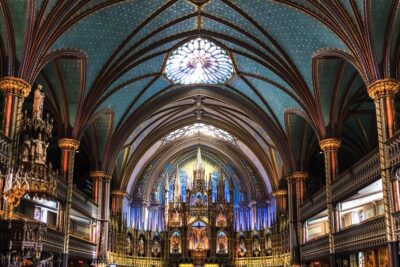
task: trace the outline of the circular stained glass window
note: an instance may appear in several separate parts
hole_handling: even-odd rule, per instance
[[[233,66],[232,61],[227,52],[215,44],[203,38],[197,38],[184,44],[172,52],[166,62],[165,73],[168,79],[177,84],[221,84],[226,82],[233,74]]]

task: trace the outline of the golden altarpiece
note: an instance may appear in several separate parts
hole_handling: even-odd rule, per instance
[[[181,262],[182,258],[197,264],[204,264],[209,259],[218,257],[220,262],[227,262],[233,258],[234,246],[234,235],[233,205],[232,201],[227,202],[225,198],[224,188],[225,182],[221,174],[217,186],[217,201],[212,202],[211,174],[207,179],[201,156],[201,151],[198,147],[197,156],[197,161],[193,173],[193,177],[192,181],[188,180],[186,188],[186,202],[183,202],[180,188],[180,184],[177,174],[174,185],[173,201],[168,203],[167,222],[166,229],[168,244],[168,252],[170,263],[177,262]],[[231,193],[233,195],[233,187],[230,187]]]

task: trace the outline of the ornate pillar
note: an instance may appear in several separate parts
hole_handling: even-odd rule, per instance
[[[398,266],[397,243],[393,228],[392,212],[400,210],[399,181],[390,177],[388,157],[388,145],[386,142],[388,138],[392,137],[396,129],[395,110],[394,99],[396,94],[399,90],[399,82],[391,79],[386,79],[382,80],[379,80],[369,85],[367,89],[370,97],[374,100],[376,111],[376,115],[378,138],[380,168],[383,190],[384,213],[386,230],[386,236],[388,244],[389,260],[389,266]]]
[[[31,90],[31,85],[25,81],[19,78],[13,77],[4,77],[0,79],[0,89],[4,95],[4,104],[3,117],[2,128],[3,134],[10,138],[13,142],[16,136],[19,131],[22,113],[22,105],[25,99],[29,94]]]
[[[0,80],[0,91],[2,91],[4,96],[2,126],[2,130],[3,134],[9,138],[12,142],[8,152],[10,161],[9,163],[16,159],[12,156],[16,153],[16,151],[18,144],[18,134],[20,130],[22,118],[22,105],[25,99],[29,94],[31,90],[31,85],[25,81],[19,78],[13,77],[2,77]],[[5,181],[4,182],[5,177],[3,174],[0,178],[0,202],[3,202],[3,192]],[[6,207],[0,203],[0,208],[6,210]]]
[[[123,206],[123,201],[126,194],[124,191],[119,191],[115,190],[117,191],[112,191],[112,203],[111,208],[112,214],[116,214],[121,213],[121,217],[122,216]]]
[[[73,139],[67,138],[62,138],[64,139],[59,139],[58,143],[61,150],[61,173],[63,177],[67,183],[67,197],[65,206],[64,217],[64,242],[62,262],[62,266],[66,267],[68,264],[69,242],[70,228],[71,223],[70,222],[71,209],[73,188],[73,181],[74,161],[75,153],[79,146],[79,141]]]
[[[287,177],[288,183],[289,214],[290,234],[290,247],[292,262],[294,265],[300,263],[300,253],[299,249],[302,242],[302,228],[300,218],[300,206],[304,200],[305,186],[305,181],[308,176],[308,173],[302,172],[295,172]]]
[[[287,191],[282,189],[283,190],[278,190],[272,193],[275,198],[276,204],[276,213],[278,223],[280,221],[280,217],[285,216],[287,211],[287,201],[286,199],[287,195]]]
[[[102,188],[102,209],[101,216],[102,214],[101,221],[102,225],[101,230],[101,234],[99,248],[99,253],[98,257],[102,259],[103,263],[107,261],[108,241],[109,220],[110,204],[110,183],[112,176],[113,175],[108,174],[104,174]]]
[[[103,221],[105,217],[104,216],[104,211],[103,207],[104,207],[103,199],[104,195],[103,194],[104,188],[106,181],[107,174],[105,172],[101,171],[93,171],[89,173],[92,180],[92,199],[98,206],[97,221],[97,225],[95,235],[96,236],[95,241],[97,245],[96,258],[99,258],[100,252],[101,242],[101,238],[103,234],[104,227],[103,226],[104,222]]]
[[[336,228],[335,223],[334,212],[331,193],[331,183],[337,179],[338,173],[338,150],[341,144],[341,140],[334,138],[328,138],[320,141],[320,149],[324,152],[325,164],[326,191],[327,204],[328,218],[328,224],[329,230],[328,234],[330,259],[331,266],[336,266],[334,244],[333,233]]]

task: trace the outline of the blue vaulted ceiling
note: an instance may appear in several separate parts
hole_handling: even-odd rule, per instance
[[[370,101],[366,101],[365,85],[379,78],[400,76],[399,58],[400,12],[397,1],[354,1],[354,6],[343,0],[337,2],[338,7],[313,1],[279,0],[209,0],[201,9],[187,0],[162,0],[36,1],[0,1],[0,76],[18,76],[30,82],[42,84],[46,93],[48,106],[52,111],[59,127],[59,135],[68,135],[72,130],[76,138],[81,138],[87,130],[94,134],[94,129],[102,129],[98,135],[101,153],[107,151],[109,136],[124,130],[135,131],[135,126],[129,127],[137,117],[137,111],[148,107],[149,101],[163,97],[182,88],[174,85],[163,76],[163,68],[168,54],[179,45],[199,36],[209,39],[229,52],[235,64],[235,76],[226,83],[206,89],[225,92],[248,101],[256,107],[254,114],[262,113],[267,117],[253,124],[260,126],[267,134],[274,133],[273,143],[283,153],[290,154],[285,147],[298,142],[292,139],[302,135],[300,131],[312,129],[316,139],[341,135],[344,129],[351,129],[361,135],[363,140],[352,146],[350,142],[362,140],[348,136],[347,147],[362,153],[362,144],[371,138],[373,120],[370,115],[373,108]],[[98,115],[105,111],[111,111],[102,127],[94,126]],[[302,148],[288,157],[296,158],[292,162],[301,162],[300,158],[308,148]],[[369,31],[370,38],[365,38],[365,30]]]
[[[214,0],[205,5],[201,18],[201,25],[197,25],[197,7],[187,1],[179,1],[167,1],[163,6],[157,1],[124,1],[101,9],[75,23],[56,41],[51,50],[67,49],[71,47],[81,50],[87,57],[87,67],[85,96],[93,89],[103,93],[96,111],[117,105],[114,128],[121,124],[126,117],[122,114],[132,114],[135,109],[159,92],[168,88],[169,84],[161,79],[154,81],[149,85],[149,75],[162,73],[163,64],[169,51],[185,38],[190,38],[199,32],[207,38],[215,39],[228,50],[232,52],[239,76],[244,76],[247,82],[240,82],[241,78],[232,79],[229,85],[259,105],[266,113],[271,114],[278,125],[283,128],[284,112],[287,108],[302,108],[298,98],[294,98],[276,86],[278,84],[294,96],[299,89],[294,87],[294,82],[287,77],[297,72],[311,91],[311,57],[313,52],[322,48],[331,47],[346,50],[345,46],[336,35],[316,20],[284,5],[262,1],[239,1],[227,4],[227,1]],[[248,79],[247,74],[253,76]]]

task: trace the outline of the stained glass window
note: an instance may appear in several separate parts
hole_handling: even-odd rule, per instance
[[[178,138],[185,136],[190,136],[197,133],[199,134],[203,134],[218,138],[223,139],[226,141],[233,143],[231,144],[236,144],[235,138],[232,135],[225,131],[221,129],[214,127],[213,126],[201,123],[194,123],[194,124],[186,126],[185,126],[170,133],[166,136],[164,137],[163,144],[165,144],[175,140]]]
[[[226,82],[233,74],[233,66],[232,61],[227,52],[212,42],[202,38],[197,38],[184,44],[172,52],[166,62],[165,73],[168,79],[177,84],[221,84]]]

